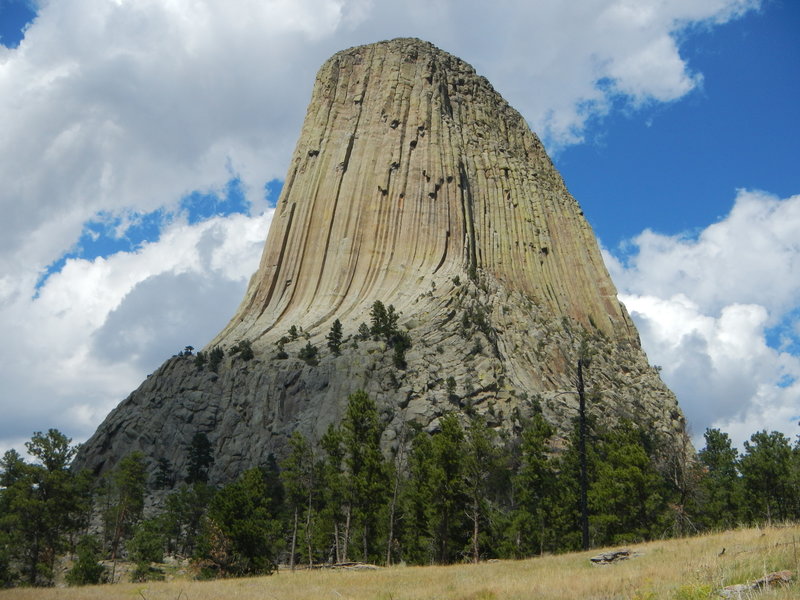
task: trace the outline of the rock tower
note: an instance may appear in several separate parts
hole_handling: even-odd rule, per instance
[[[467,63],[417,39],[396,39],[338,52],[321,67],[260,262],[236,315],[205,350],[220,346],[226,354],[216,373],[187,356],[172,357],[109,415],[78,456],[78,464],[102,473],[130,451],[141,450],[154,462],[165,457],[179,470],[185,467],[188,443],[196,432],[206,433],[216,452],[211,481],[225,481],[282,449],[294,429],[315,438],[342,415],[349,393],[363,388],[376,399],[385,426],[383,445],[391,449],[405,421],[415,421],[433,432],[444,412],[471,410],[484,414],[491,425],[512,430],[537,409],[565,435],[577,410],[574,370],[580,355],[592,356],[587,381],[594,397],[590,409],[600,420],[635,419],[666,440],[684,440],[684,419],[674,397],[647,362],[634,327],[606,271],[593,232],[538,139],[521,116]],[[376,300],[394,307],[412,345],[405,353],[405,367],[397,366],[385,341],[357,335]],[[343,326],[344,342],[338,357],[327,349],[326,335],[337,318]],[[244,340],[251,342],[256,357],[247,361],[231,350]],[[319,358],[309,364],[297,356],[307,343],[319,349]]]

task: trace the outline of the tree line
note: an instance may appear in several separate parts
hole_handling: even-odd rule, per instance
[[[179,478],[163,458],[149,470],[147,457],[133,452],[99,481],[68,468],[77,448],[57,430],[34,434],[27,446],[29,462],[12,449],[0,458],[0,581],[4,585],[51,585],[58,556],[69,555],[74,559],[66,580],[72,584],[94,583],[112,577],[117,559],[135,562],[132,579],[145,580],[164,576],[155,566],[166,554],[189,557],[202,578],[272,573],[280,562],[290,567],[359,561],[382,564],[442,564],[498,558],[519,558],[582,548],[579,425],[569,439],[561,441],[538,411],[514,434],[497,432],[477,412],[444,414],[428,432],[409,423],[397,434],[392,452],[381,450],[383,431],[374,400],[361,390],[350,396],[343,420],[314,442],[295,432],[282,461],[271,456],[263,465],[243,472],[236,481],[217,488],[207,483],[214,456],[207,435],[200,431],[190,440],[188,468]],[[705,446],[695,458],[680,448],[667,448],[636,424],[625,420],[608,429],[588,419],[585,435],[590,540],[593,546],[621,544],[765,521],[796,520],[800,515],[800,446],[778,432],[753,434],[740,455],[727,434],[714,428],[705,432]],[[159,510],[145,511],[145,497],[160,488],[163,499]]]

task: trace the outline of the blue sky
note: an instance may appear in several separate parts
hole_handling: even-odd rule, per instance
[[[640,331],[644,347],[678,397],[697,441],[707,426],[723,427],[739,442],[762,427],[797,435],[800,415],[800,119],[796,108],[800,82],[800,4],[786,0],[600,0],[585,2],[507,0],[502,11],[486,12],[478,2],[411,0],[402,4],[355,0],[237,0],[229,2],[68,0],[44,2],[0,0],[0,202],[5,215],[0,234],[0,324],[8,341],[1,361],[0,448],[17,447],[34,431],[56,426],[80,441],[163,360],[187,344],[200,347],[220,329],[234,311],[255,268],[318,66],[335,50],[401,35],[425,38],[472,63],[523,115],[542,138],[601,241],[610,272]]]
[[[585,134],[588,143],[571,145],[556,156],[556,163],[574,196],[578,197],[597,232],[607,246],[613,248],[647,228],[670,234],[696,231],[723,217],[730,210],[733,193],[739,188],[767,190],[783,198],[800,191],[800,111],[797,107],[800,94],[800,2],[773,1],[733,22],[687,34],[680,50],[693,70],[704,75],[700,88],[678,101],[627,111],[624,106],[610,116],[593,121]]]
[[[0,0],[0,43],[7,47],[16,48],[24,36],[24,27],[33,20],[36,14],[36,8],[31,2],[27,2],[23,0]]]

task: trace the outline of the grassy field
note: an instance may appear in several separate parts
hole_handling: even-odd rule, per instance
[[[367,571],[327,570],[282,572],[269,577],[204,582],[184,580],[142,584],[123,584],[75,588],[17,589],[0,592],[0,600],[98,599],[109,600],[213,600],[226,599],[249,600],[423,600],[523,600],[622,599],[635,600],[720,598],[716,593],[722,586],[754,580],[776,570],[790,570],[796,578],[800,564],[800,526],[745,529],[696,537],[627,546],[642,555],[624,562],[604,567],[593,566],[587,559],[603,550],[515,561],[495,561],[478,564],[441,567],[396,567]],[[795,582],[790,586],[753,595],[765,599],[800,599],[800,584]]]

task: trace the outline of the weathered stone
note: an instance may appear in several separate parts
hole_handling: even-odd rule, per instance
[[[719,594],[723,597],[737,599],[752,598],[754,592],[761,591],[768,588],[785,585],[790,583],[792,578],[792,572],[787,570],[770,573],[759,579],[743,584],[739,584],[723,587]]]
[[[640,553],[633,552],[629,549],[622,549],[608,552],[589,558],[593,565],[600,566],[608,565],[627,560],[641,555]]]
[[[348,395],[361,387],[375,398],[386,427],[385,448],[394,445],[407,419],[433,431],[443,413],[468,409],[484,414],[491,425],[517,431],[523,419],[537,409],[565,436],[578,409],[573,373],[582,347],[589,349],[593,360],[587,374],[590,411],[605,422],[627,417],[650,428],[660,438],[682,447],[684,421],[675,399],[645,358],[633,323],[617,297],[589,225],[538,140],[521,117],[468,64],[420,40],[401,39],[340,51],[321,67],[260,263],[236,315],[208,347],[221,346],[228,353],[217,375],[196,367],[191,356],[170,359],[114,410],[85,445],[75,463],[100,473],[131,451],[142,450],[153,462],[164,456],[183,474],[189,441],[198,430],[208,434],[217,458],[210,474],[213,483],[228,480],[282,448],[294,429],[316,439],[342,416]],[[412,337],[404,369],[397,368],[385,343],[358,338],[359,325],[369,321],[370,307],[379,300],[401,312],[400,327]],[[325,336],[336,318],[342,323],[345,337],[339,357],[328,352]],[[232,346],[249,339],[257,357],[248,362],[230,355]],[[296,358],[308,341],[321,350],[317,365],[308,365]],[[275,360],[278,342],[294,325],[303,334],[283,346],[289,359]]]

